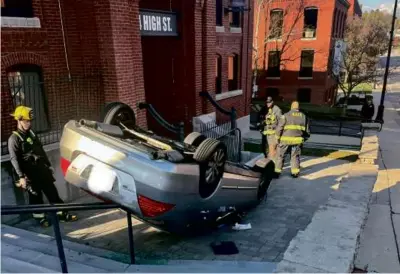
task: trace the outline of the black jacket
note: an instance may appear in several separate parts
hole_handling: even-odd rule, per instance
[[[20,130],[17,130],[9,137],[8,142],[8,146],[10,157],[11,163],[13,167],[15,174],[17,178],[28,177],[28,179],[33,180],[36,178],[49,179],[53,177],[50,170],[51,164],[47,156],[39,139],[32,131],[28,132],[24,132]]]
[[[367,105],[369,104],[365,103],[362,108],[361,113],[362,117],[366,119],[372,119],[372,118],[374,115],[374,104]]]

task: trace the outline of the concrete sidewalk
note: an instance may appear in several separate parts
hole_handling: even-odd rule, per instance
[[[379,171],[377,180],[374,187],[370,212],[363,232],[360,238],[360,247],[355,262],[355,267],[366,270],[369,272],[400,272],[399,250],[400,242],[400,137],[400,117],[396,110],[399,106],[400,100],[400,93],[393,92],[386,95],[384,122],[383,130],[378,134],[380,149]],[[373,93],[375,106],[379,106],[380,93]]]

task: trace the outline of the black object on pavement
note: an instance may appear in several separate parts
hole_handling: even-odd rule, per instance
[[[212,248],[215,255],[229,255],[238,254],[239,252],[239,251],[234,242],[230,241],[224,241],[220,242],[215,242],[211,243],[211,248]]]

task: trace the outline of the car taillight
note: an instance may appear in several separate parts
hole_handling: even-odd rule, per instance
[[[145,217],[156,217],[160,215],[165,213],[173,208],[176,205],[161,202],[153,200],[144,196],[140,195],[138,195],[138,200],[139,206],[142,212]]]
[[[64,176],[65,176],[68,169],[71,163],[70,161],[66,160],[66,159],[61,157],[60,164],[61,170]]]

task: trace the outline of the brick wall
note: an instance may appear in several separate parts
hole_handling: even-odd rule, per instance
[[[330,104],[332,101],[337,88],[335,83],[329,75],[330,73],[328,66],[330,49],[334,47],[335,37],[340,38],[339,32],[340,24],[344,24],[344,20],[339,20],[335,27],[334,12],[335,8],[345,15],[348,7],[344,6],[342,2],[338,1],[304,0],[304,7],[318,7],[318,17],[316,34],[316,38],[312,39],[302,39],[302,33],[304,22],[304,14],[302,11],[300,17],[296,24],[294,22],[299,9],[299,4],[294,1],[285,2],[279,1],[275,1],[270,5],[264,7],[260,17],[260,23],[258,31],[258,61],[257,65],[260,70],[258,81],[259,96],[266,96],[266,88],[279,88],[279,94],[285,100],[293,100],[297,99],[297,92],[299,88],[311,88],[311,103],[320,104]],[[271,10],[278,8],[291,11],[284,18],[283,30],[284,36],[283,41],[270,41],[266,44],[263,42],[267,37],[269,25],[269,14]],[[281,71],[280,79],[275,79],[266,76],[266,70],[268,67],[268,51],[273,50],[285,48],[282,54]],[[313,75],[312,79],[299,79],[298,73],[299,73],[301,61],[301,51],[304,49],[314,49]],[[290,28],[293,28],[291,37],[287,39],[287,33],[290,33]]]

